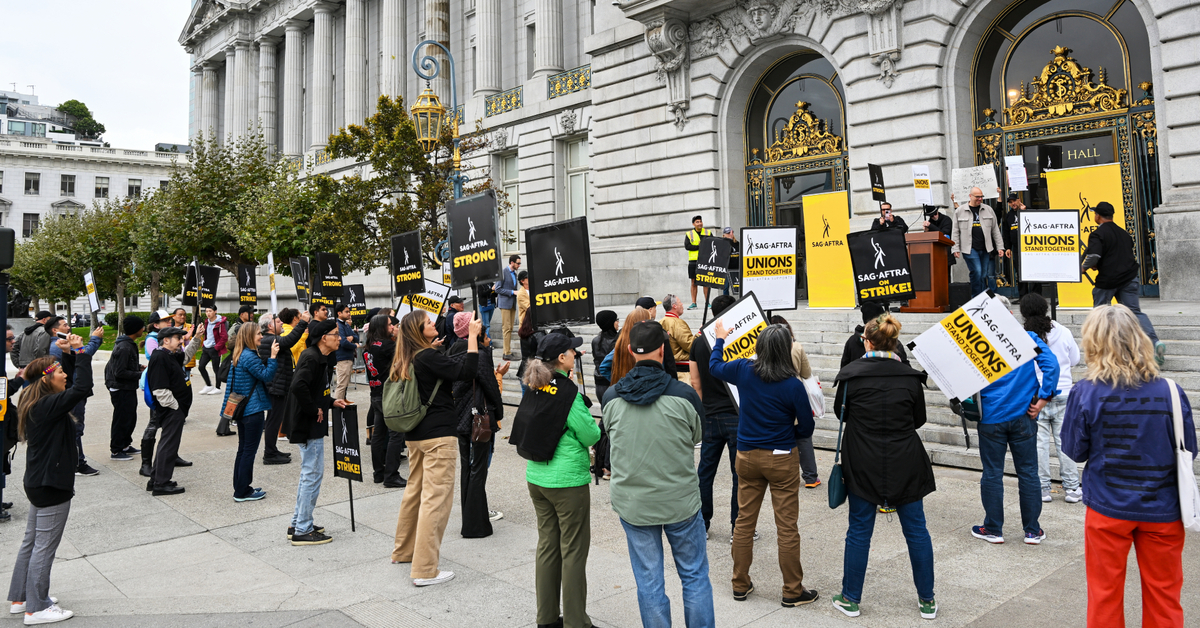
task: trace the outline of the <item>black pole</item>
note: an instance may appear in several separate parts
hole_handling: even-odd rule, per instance
[[[352,528],[352,532],[356,532],[356,528],[354,511],[353,498],[353,480],[347,477],[349,496],[350,516]]]
[[[4,273],[0,272],[0,327],[7,327],[7,318],[9,277],[8,273]],[[6,429],[0,429],[0,456],[7,456],[7,451],[4,433]],[[12,399],[7,399],[7,373],[5,370],[4,379],[6,388],[3,392],[6,398],[6,405],[14,403]],[[3,489],[5,482],[4,476],[0,476],[0,502],[3,502]],[[4,416],[0,416],[0,428],[4,427],[3,421],[7,418]],[[3,520],[10,520],[12,516],[5,512],[4,514],[9,515]],[[4,512],[1,508],[0,512]]]
[[[709,310],[709,306],[710,302],[709,293],[708,289],[706,287],[705,294],[705,304],[704,311],[702,317],[702,328],[707,322],[707,317]]]

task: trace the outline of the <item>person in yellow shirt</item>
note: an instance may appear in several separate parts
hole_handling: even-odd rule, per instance
[[[691,304],[687,309],[697,309],[697,285],[695,281],[700,242],[702,237],[711,237],[715,235],[712,231],[705,228],[702,216],[698,215],[692,218],[693,229],[686,233],[684,246],[688,256],[688,275],[691,282]],[[704,292],[707,302],[710,288],[705,287]]]
[[[516,324],[519,327],[523,321],[526,310],[530,307],[530,299],[528,287],[528,272],[522,269],[517,276],[518,282],[520,286],[516,293],[517,307],[517,315]]]

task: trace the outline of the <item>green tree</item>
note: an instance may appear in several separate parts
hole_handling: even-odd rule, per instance
[[[134,235],[138,222],[137,217],[141,204],[138,199],[120,198],[97,201],[93,208],[81,214],[79,218],[75,257],[79,272],[87,268],[93,269],[98,296],[102,301],[111,300],[116,301],[118,328],[125,317],[124,298],[130,294],[141,294],[145,287],[135,269],[135,253],[138,247]]]
[[[184,269],[190,258],[172,254],[163,235],[163,228],[154,218],[160,212],[170,211],[166,195],[156,188],[142,194],[134,211],[135,223],[130,237],[135,244],[132,261],[134,274],[137,281],[149,289],[150,310],[160,309],[162,302],[162,294],[180,294],[182,289]]]
[[[85,103],[75,99],[71,99],[59,105],[56,110],[77,118],[72,130],[82,137],[90,139],[96,139],[106,131],[105,126],[94,119],[92,113]]]
[[[81,231],[81,217],[77,214],[64,214],[46,218],[30,238],[17,245],[14,255],[14,265],[10,272],[13,285],[23,293],[53,303],[66,303],[84,293],[83,271],[76,257],[78,250],[78,235]]]

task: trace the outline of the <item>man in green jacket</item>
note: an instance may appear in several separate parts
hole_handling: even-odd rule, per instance
[[[636,363],[632,369],[605,393],[604,420],[611,441],[611,502],[626,532],[628,550],[638,589],[638,599],[643,626],[670,626],[670,604],[664,590],[662,535],[666,534],[682,584],[685,617],[688,628],[715,627],[711,583],[709,579],[705,527],[700,511],[701,503],[698,479],[694,465],[695,445],[702,441],[703,406],[695,390],[667,374],[663,368],[663,329],[658,322],[644,321],[631,328],[629,347],[615,347],[614,351],[630,351]]]

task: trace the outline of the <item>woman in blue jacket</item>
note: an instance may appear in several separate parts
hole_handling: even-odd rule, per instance
[[[278,342],[272,343],[269,357],[265,367],[257,352],[263,334],[259,325],[240,325],[236,335],[230,372],[228,376],[225,399],[227,403],[231,393],[243,394],[248,398],[238,431],[239,443],[233,475],[234,499],[239,502],[261,500],[266,492],[251,486],[253,475],[253,467],[263,429],[266,410],[271,409],[271,402],[265,386],[274,377],[277,367]]]

